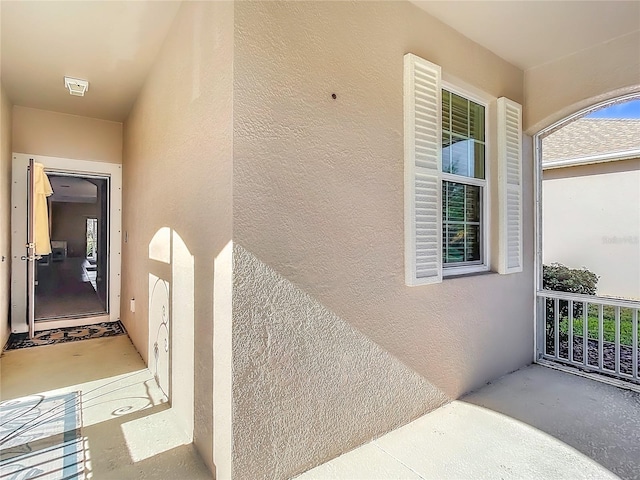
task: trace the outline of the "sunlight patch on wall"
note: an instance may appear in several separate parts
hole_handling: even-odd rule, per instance
[[[157,231],[149,244],[149,258],[163,263],[149,262],[149,309],[148,314],[149,336],[149,368],[154,375],[158,384],[168,397],[176,413],[182,422],[182,428],[191,436],[193,432],[194,392],[194,294],[195,285],[194,257],[180,235],[169,227],[163,227]]]
[[[156,233],[149,244],[149,258],[158,261],[163,262],[167,264],[171,262],[171,229],[167,227],[164,227],[159,230]]]
[[[170,292],[169,282],[163,280],[150,273],[149,275],[149,368],[153,374],[158,384],[167,397],[171,399],[170,368]]]
[[[214,336],[213,340],[214,354],[213,377],[214,413],[214,461],[216,465],[216,474],[218,478],[230,478],[232,474],[231,466],[232,460],[231,456],[233,439],[232,420],[233,411],[232,406],[232,333],[232,281],[233,243],[229,241],[214,260]]]

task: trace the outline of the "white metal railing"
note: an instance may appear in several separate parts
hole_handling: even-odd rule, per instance
[[[640,309],[640,301],[636,301],[544,290],[539,290],[537,294],[538,340],[538,358],[567,364],[589,371],[599,372],[618,379],[640,383],[638,333],[638,321]]]

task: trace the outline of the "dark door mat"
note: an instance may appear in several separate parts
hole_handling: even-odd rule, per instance
[[[34,338],[29,339],[27,333],[12,333],[6,346],[5,350],[10,350],[77,341],[121,335],[128,333],[120,321],[115,322],[105,322],[93,325],[63,328],[44,331],[36,332]]]

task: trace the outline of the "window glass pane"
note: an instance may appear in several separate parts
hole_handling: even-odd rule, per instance
[[[445,172],[450,173],[451,163],[451,135],[443,130],[442,137],[442,171]]]
[[[452,137],[453,144],[451,146],[451,161],[450,168],[448,172],[449,173],[466,176],[470,176],[469,173],[469,140],[461,139],[456,137]]]
[[[451,130],[450,125],[450,93],[444,89],[442,92],[442,126],[443,130],[449,131]]]
[[[461,96],[451,93],[451,129],[452,133],[469,138],[469,101]]]
[[[484,107],[474,102],[470,101],[470,128],[471,138],[484,142],[485,138],[485,124]]]
[[[443,117],[442,124],[443,137],[442,142],[442,172],[468,177],[479,178],[485,178],[485,147],[484,143],[485,137],[484,107],[459,95],[443,90],[442,113]]]
[[[443,216],[446,221],[458,221],[463,222],[465,219],[465,185],[451,182],[444,182],[443,197]]]
[[[443,239],[443,245],[446,245],[446,249],[443,253],[444,263],[446,264],[463,262],[465,258],[464,253],[464,225],[461,225],[452,224],[447,226],[445,237]]]
[[[485,146],[482,144],[473,141],[473,149],[474,153],[472,166],[472,170],[469,176],[471,177],[483,179],[485,178]]]
[[[445,266],[458,264],[462,262],[481,263],[481,203],[482,187],[453,182],[444,181],[442,199],[443,223],[443,259]]]
[[[468,222],[480,222],[481,213],[480,208],[480,187],[470,186],[465,186],[465,216],[464,220]]]
[[[479,242],[480,234],[480,225],[465,225],[465,261],[473,261],[480,260],[480,240]]]

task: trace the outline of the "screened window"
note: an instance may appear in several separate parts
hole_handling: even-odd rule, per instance
[[[484,264],[484,230],[483,207],[486,190],[485,167],[485,107],[448,90],[442,90],[442,250],[443,268],[450,268]]]

